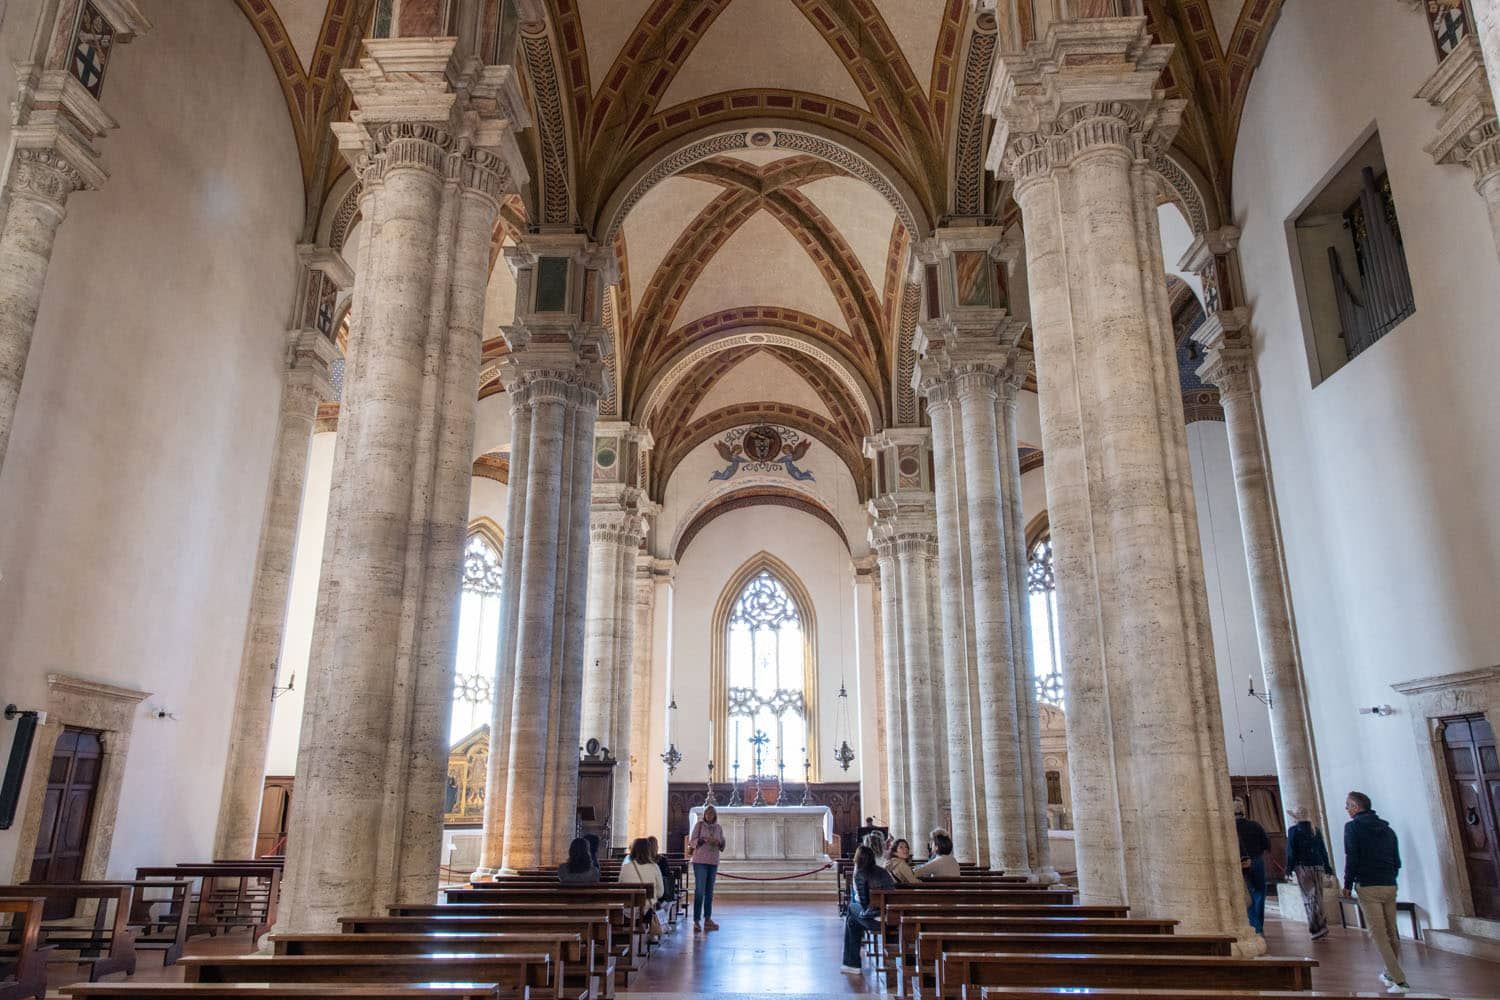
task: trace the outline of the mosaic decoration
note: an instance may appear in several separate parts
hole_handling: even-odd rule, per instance
[[[749,427],[733,428],[715,443],[715,448],[728,465],[710,475],[710,481],[724,481],[732,478],[741,471],[756,472],[773,472],[783,470],[796,481],[815,481],[814,474],[797,466],[810,449],[813,442],[789,426],[762,424]]]
[[[93,3],[87,1],[83,6],[74,39],[70,71],[93,97],[100,98],[105,73],[113,40],[113,29],[108,21],[98,12]]]

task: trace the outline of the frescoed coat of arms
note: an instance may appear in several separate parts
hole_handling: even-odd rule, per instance
[[[729,430],[714,446],[727,465],[722,469],[711,473],[710,481],[726,481],[742,470],[754,472],[771,472],[783,470],[797,481],[814,481],[813,472],[798,467],[797,463],[803,459],[813,443],[793,428],[763,424]]]

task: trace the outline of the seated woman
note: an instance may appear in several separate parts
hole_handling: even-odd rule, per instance
[[[856,849],[854,856],[854,882],[845,923],[842,973],[861,974],[861,947],[865,931],[878,931],[880,927],[879,911],[871,906],[871,890],[894,887],[895,882],[890,874],[876,865],[875,853],[865,844]]]
[[[871,849],[875,856],[877,866],[884,867],[886,862],[888,844],[884,833],[879,830],[873,830],[863,839],[863,844]]]
[[[673,874],[669,860],[660,852],[658,838],[654,836],[647,837],[650,854],[662,877],[663,889],[659,902],[665,904],[672,902],[676,897],[676,880]]]
[[[652,938],[656,938],[662,930],[660,921],[655,912],[663,895],[664,888],[661,871],[652,858],[649,842],[646,838],[638,838],[632,842],[627,860],[622,864],[618,880],[619,884],[637,884],[646,886],[650,888],[651,910],[643,920],[649,924]]]
[[[590,851],[588,841],[583,838],[576,838],[570,843],[568,859],[559,865],[558,872],[560,882],[565,885],[590,885],[599,883],[601,879],[600,872]]]
[[[903,838],[897,838],[891,842],[889,856],[884,867],[897,884],[915,884],[918,880],[917,876],[910,863],[911,857],[911,850],[909,842]]]

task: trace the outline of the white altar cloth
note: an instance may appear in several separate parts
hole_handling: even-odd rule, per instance
[[[724,829],[727,843],[721,859],[728,861],[780,861],[784,860],[825,861],[827,845],[833,838],[833,819],[831,809],[824,805],[779,806],[716,806],[719,822]],[[690,830],[701,818],[704,806],[690,808]]]

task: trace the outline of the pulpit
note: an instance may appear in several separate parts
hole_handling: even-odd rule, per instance
[[[577,814],[577,836],[598,835],[602,852],[607,852],[611,844],[616,760],[608,749],[601,746],[597,739],[589,739],[579,762]]]

